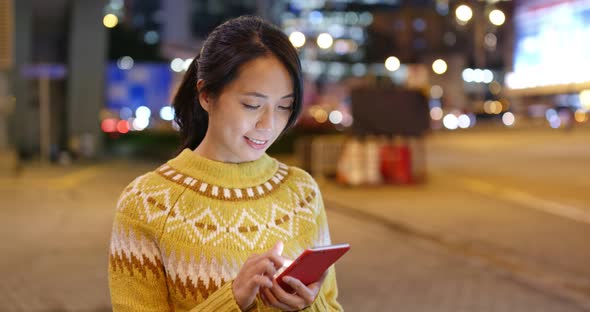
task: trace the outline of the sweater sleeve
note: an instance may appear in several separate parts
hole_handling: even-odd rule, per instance
[[[158,239],[165,224],[168,215],[177,200],[184,190],[167,184],[154,173],[149,173],[139,177],[129,184],[119,197],[112,228],[108,272],[109,286],[113,311],[117,312],[128,311],[166,311],[171,310],[167,285],[167,280]]]
[[[118,202],[111,236],[108,275],[112,307],[114,312],[137,311],[174,311],[168,288],[168,280],[159,243],[159,239],[169,213],[184,190],[180,189],[160,189],[161,181],[153,181],[153,177],[142,176],[130,184],[121,195]],[[237,312],[241,311],[233,295],[231,280],[216,291],[209,295],[207,299],[196,306],[190,311],[226,311]],[[256,309],[258,302],[250,308]]]
[[[212,312],[219,311],[238,312],[242,312],[238,305],[233,295],[232,286],[233,282],[228,282],[216,291],[209,296],[206,300],[199,304],[194,308],[189,311],[194,312]],[[248,311],[255,310],[258,304],[256,299],[253,306],[249,307]]]
[[[168,298],[168,292],[166,280],[166,275],[159,250],[154,238],[152,229],[122,213],[118,212],[115,217],[111,239],[109,266],[109,284],[112,307],[114,312],[133,311],[170,311],[171,307]]]
[[[174,309],[170,303],[165,270],[156,244],[147,238],[149,230],[131,221],[123,215],[118,215],[116,218],[111,250],[119,248],[120,252],[112,253],[109,268],[109,283],[113,308],[114,312],[133,311],[173,311]],[[241,311],[233,295],[231,280],[214,292],[204,301],[190,311],[213,312],[220,311],[237,312]],[[133,250],[132,252],[127,252],[119,246]],[[257,307],[252,305],[252,309]],[[135,252],[139,251],[141,255]]]

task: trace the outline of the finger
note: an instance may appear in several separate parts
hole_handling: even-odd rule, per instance
[[[270,289],[273,295],[282,303],[299,310],[303,309],[307,306],[305,300],[297,295],[288,293],[278,284],[276,280],[273,280],[273,287]]]
[[[246,263],[250,263],[255,262],[263,255],[257,254],[253,254],[244,262]]]
[[[322,285],[321,282],[316,282],[307,286],[307,287],[316,297],[320,290]]]
[[[267,276],[261,275],[255,275],[250,279],[250,283],[254,284],[255,286],[262,287],[270,288],[273,287],[273,284],[271,280]]]
[[[278,241],[275,245],[272,250],[274,252],[278,255],[281,256],[284,248],[284,245],[282,241]]]
[[[254,270],[256,274],[265,274],[268,276],[272,277],[276,273],[276,269],[273,263],[273,262],[266,258],[262,258],[255,266]]]
[[[307,285],[308,288],[314,292],[315,296],[318,294],[329,272],[329,270],[326,270],[322,276],[318,281],[313,283],[309,285]]]
[[[267,288],[265,288],[261,290],[259,294],[262,301],[263,301],[264,305],[271,307],[272,306],[270,302],[268,300],[265,294],[264,295],[264,290]]]
[[[284,264],[285,260],[286,259],[272,250],[271,250],[267,252],[263,255],[263,256],[268,258],[269,260],[273,262],[273,263],[277,269],[282,267]]]
[[[245,272],[249,272],[254,264],[258,262],[262,256],[263,255],[253,254],[244,262],[243,267],[245,268]]]
[[[266,299],[269,303],[270,306],[277,308],[284,311],[292,310],[292,307],[289,306],[281,302],[276,297],[272,292],[271,288],[266,288],[262,290],[262,292],[266,298]]]
[[[307,305],[308,305],[312,304],[315,299],[315,295],[314,291],[310,289],[299,280],[295,278],[288,276],[283,277],[283,281],[293,288],[295,292],[299,297],[303,298]]]

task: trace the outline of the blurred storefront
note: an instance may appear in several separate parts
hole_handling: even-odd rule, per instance
[[[12,145],[22,157],[40,156],[41,160],[57,159],[62,151],[73,151],[87,157],[95,157],[100,149],[100,135],[97,116],[103,104],[103,76],[106,46],[106,32],[102,24],[94,22],[102,19],[103,6],[100,1],[53,1],[21,0],[11,1],[12,5],[6,12],[13,17],[12,27],[14,35],[13,56],[14,66],[10,72],[10,89],[14,94],[16,101],[9,131]]]
[[[229,18],[246,14],[261,15],[279,25],[299,51],[305,76],[304,110],[294,138],[286,137],[286,149],[277,144],[279,151],[293,152],[296,136],[321,134],[346,136],[383,135],[377,132],[358,133],[362,117],[355,107],[375,105],[370,96],[361,103],[352,96],[359,90],[402,90],[418,93],[425,97],[427,129],[420,133],[466,129],[485,124],[511,127],[536,118],[549,126],[563,126],[565,118],[581,123],[587,121],[590,96],[585,60],[590,53],[584,40],[576,40],[588,32],[590,0],[471,1],[439,0],[351,0],[343,1],[279,0],[222,1],[218,0],[164,0],[52,1],[10,1],[14,18],[14,64],[8,84],[16,102],[11,119],[10,140],[22,156],[31,155],[58,158],[62,151],[87,158],[129,149],[130,141],[174,146],[176,136],[171,98],[178,83],[209,32],[218,24]],[[399,116],[375,106],[374,113],[384,115],[394,125]],[[386,105],[406,105],[405,100],[387,96]],[[422,127],[424,119],[417,121],[407,118],[412,125]]]
[[[515,10],[515,45],[513,70],[506,75],[506,84],[512,97],[522,102],[525,113],[541,122],[547,123],[553,128],[569,128],[576,124],[587,123],[590,109],[590,42],[584,39],[590,35],[590,1],[586,0],[541,0],[533,1],[518,1]]]

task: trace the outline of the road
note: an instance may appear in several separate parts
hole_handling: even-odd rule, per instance
[[[469,262],[477,263],[543,293],[571,302],[588,309],[590,305],[590,248],[586,240],[590,235],[590,195],[588,191],[590,167],[590,133],[586,131],[571,132],[519,130],[507,131],[440,133],[428,138],[426,143],[428,170],[428,183],[416,186],[348,188],[329,183],[322,186],[328,204],[403,233],[433,243]]]
[[[350,242],[353,248],[337,265],[340,300],[348,311],[590,311],[590,248],[586,241],[590,234],[589,212],[590,137],[588,132],[524,131],[473,132],[436,134],[427,139],[428,182],[422,185],[354,188],[343,187],[328,181],[321,184],[334,242]],[[28,164],[18,178],[0,178],[0,223],[5,239],[0,260],[0,271],[3,277],[0,292],[0,311],[110,311],[106,278],[108,240],[117,195],[132,178],[158,165],[154,163],[116,161],[106,163],[73,166],[65,168]]]

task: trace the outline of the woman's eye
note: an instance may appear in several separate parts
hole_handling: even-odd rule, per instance
[[[285,110],[291,111],[293,108],[293,106],[279,106],[280,109]]]
[[[244,106],[245,107],[248,109],[255,110],[259,108],[260,106],[245,104],[246,103],[242,103]]]

